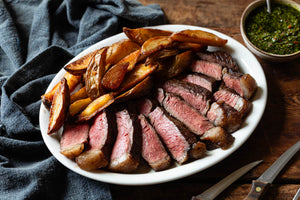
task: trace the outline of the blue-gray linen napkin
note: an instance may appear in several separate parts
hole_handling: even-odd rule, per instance
[[[0,140],[0,199],[14,200],[23,199],[112,199],[108,184],[89,179],[70,171],[58,162],[49,152],[42,139],[39,127],[39,117],[40,97],[45,91],[50,82],[65,63],[77,54],[91,45],[103,39],[122,31],[123,26],[134,28],[144,26],[156,25],[165,23],[164,15],[159,5],[151,5],[145,6],[133,0],[0,0],[0,75],[1,97]]]

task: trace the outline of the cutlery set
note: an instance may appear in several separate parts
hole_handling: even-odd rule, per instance
[[[254,200],[261,199],[266,192],[270,185],[274,180],[279,173],[293,156],[299,151],[300,147],[300,141],[299,141],[291,147],[276,160],[257,180],[253,180],[251,189],[245,200]],[[212,200],[218,196],[223,190],[233,183],[233,182],[253,168],[262,162],[262,159],[248,164],[237,170],[229,175],[213,186],[197,196],[193,196],[191,200]],[[300,188],[295,195],[293,200],[299,199],[300,195]]]

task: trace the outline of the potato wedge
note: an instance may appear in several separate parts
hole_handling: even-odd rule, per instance
[[[64,123],[66,118],[69,105],[70,96],[69,89],[66,78],[63,78],[60,83],[60,84],[53,97],[53,102],[50,108],[50,114],[48,128],[47,133],[48,135],[52,134],[60,129]]]
[[[207,32],[199,30],[185,30],[177,32],[174,33],[170,36],[172,40],[176,41],[183,42],[200,43],[205,45],[218,46],[220,47],[223,46],[227,43],[227,40],[219,37],[214,34]]]
[[[179,52],[179,50],[175,48],[173,50],[173,48],[171,49],[163,49],[159,51],[154,53],[147,57],[145,63],[146,65],[150,64],[154,64],[161,61],[161,60],[168,59],[171,57],[176,56]]]
[[[77,60],[71,63],[70,63],[64,67],[65,70],[70,73],[74,75],[80,75],[84,74],[89,64],[91,58],[94,57],[94,56],[98,50],[94,50],[96,51],[91,52]]]
[[[118,102],[116,103],[127,101],[127,100],[135,98],[140,97],[147,94],[150,91],[153,86],[153,80],[152,76],[148,76],[143,80],[134,86],[134,87],[127,91],[115,98],[115,102]]]
[[[64,78],[67,80],[68,87],[70,92],[72,92],[76,87],[81,80],[82,78],[82,76],[76,76],[67,72],[66,72],[63,77]],[[51,106],[53,97],[56,91],[59,87],[61,85],[61,81],[55,85],[52,89],[52,90],[41,96],[41,99],[44,105],[48,108]]]
[[[74,116],[84,110],[92,101],[92,99],[88,97],[87,98],[81,99],[78,100],[72,103],[69,108],[69,112],[71,116]]]
[[[141,55],[142,57],[146,57],[153,53],[154,53],[162,49],[168,48],[169,46],[170,48],[173,43],[173,40],[168,36],[155,36],[157,37],[153,37],[144,42],[144,43],[141,48]]]
[[[194,53],[191,51],[187,51],[180,54],[176,55],[174,63],[171,66],[168,70],[167,77],[169,79],[174,77],[178,75],[188,68],[191,64],[193,60],[194,56]]]
[[[85,74],[86,74],[85,82],[86,90],[86,91],[88,95],[91,99],[95,99],[102,95],[105,92],[103,87],[101,83],[101,81],[105,73],[106,59],[107,49],[109,48],[105,47],[103,48],[97,52],[91,60]]]
[[[78,116],[76,120],[76,122],[81,122],[86,121],[90,119],[96,115],[96,114],[104,109],[110,105],[114,102],[114,98],[112,94],[104,94],[91,102]]]
[[[139,60],[140,56],[140,51],[142,50],[138,49],[122,59],[119,63],[124,63],[128,62],[129,64],[127,68],[127,72],[132,70],[135,66],[136,64]]]
[[[159,66],[157,71],[155,73],[156,78],[159,80],[167,80],[174,77],[178,75],[188,68],[192,62],[194,55],[193,51],[187,51],[177,55],[172,59],[167,60],[167,62],[159,62]]]
[[[78,100],[83,99],[88,97],[86,90],[86,87],[85,86],[81,88],[76,92],[74,93],[70,96],[70,104],[71,104]]]
[[[131,88],[138,83],[155,71],[157,67],[157,65],[153,65],[151,64],[146,66],[144,63],[139,63],[141,64],[136,65],[136,67],[130,72],[126,75],[122,83],[119,88],[115,93],[114,91],[114,96],[116,96],[121,93],[122,93]]]
[[[132,29],[125,27],[123,27],[123,31],[126,35],[128,38],[137,43],[140,45],[143,45],[144,42],[149,39],[156,36],[169,36],[173,33],[171,31],[167,31],[158,29],[142,28]]]
[[[118,89],[124,78],[126,73],[127,73],[127,69],[129,64],[128,62],[124,63],[118,63],[109,69],[105,74],[101,82],[102,86],[108,90],[113,91]]]
[[[141,47],[136,43],[128,39],[124,39],[111,45],[108,49],[107,53],[106,62],[107,64],[114,65],[116,64],[122,59],[126,56],[135,51],[139,49]]]
[[[206,45],[199,43],[198,43],[182,42],[178,44],[178,49],[181,50],[187,51],[190,50],[196,52],[205,51],[207,49],[207,45]]]

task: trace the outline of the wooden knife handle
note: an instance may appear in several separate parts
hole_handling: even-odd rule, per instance
[[[269,187],[270,185],[269,183],[261,181],[253,180],[252,182],[252,186],[250,191],[248,195],[244,200],[257,200],[262,198],[262,197],[265,193]]]

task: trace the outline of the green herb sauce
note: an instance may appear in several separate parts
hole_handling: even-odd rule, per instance
[[[287,54],[291,54],[300,50],[300,12],[294,8],[286,5],[273,4],[271,8],[271,13],[267,13],[267,8],[265,5],[257,8],[247,17],[245,27],[246,32],[247,36],[252,43],[257,47],[262,50],[270,53],[283,55]]]

